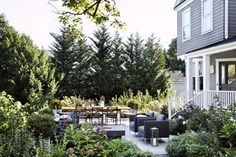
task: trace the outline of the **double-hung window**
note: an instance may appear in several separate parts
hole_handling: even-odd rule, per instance
[[[213,30],[213,0],[202,0],[202,34],[208,33],[209,32]]]
[[[191,11],[190,8],[188,8],[182,12],[182,40],[183,42],[188,40],[191,39],[191,20],[190,22],[191,18],[190,20],[191,15]]]

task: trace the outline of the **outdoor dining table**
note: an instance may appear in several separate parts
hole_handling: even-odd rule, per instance
[[[94,111],[102,113],[103,115],[104,116],[112,110],[114,111],[112,112],[117,112],[117,118],[120,122],[121,125],[121,113],[122,109],[127,109],[129,108],[120,107],[122,108],[118,107],[108,106],[104,107],[98,106],[94,106],[92,107],[62,107],[62,112],[73,112],[88,113],[92,113]],[[80,110],[81,108],[81,112]]]

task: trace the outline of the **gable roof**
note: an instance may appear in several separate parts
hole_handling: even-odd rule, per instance
[[[175,4],[174,9],[180,5],[185,1],[187,0],[176,0]]]

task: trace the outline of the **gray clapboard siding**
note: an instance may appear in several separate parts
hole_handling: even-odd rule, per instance
[[[236,36],[236,0],[229,0],[229,36],[230,38]]]
[[[201,0],[194,0],[194,1],[184,8],[177,13],[177,49],[178,55],[180,55],[199,49],[204,47],[224,40],[224,9],[225,5],[223,0],[213,0],[213,31],[203,35],[201,33]],[[182,41],[182,12],[189,7],[190,7],[191,11],[191,39],[187,41],[183,42]]]

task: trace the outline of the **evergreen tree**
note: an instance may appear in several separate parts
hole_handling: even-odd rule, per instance
[[[91,82],[90,78],[92,78],[92,74],[94,74],[91,72],[92,64],[92,55],[93,53],[91,49],[91,46],[88,45],[87,42],[86,38],[83,36],[76,44],[74,48],[74,49],[76,56],[75,55],[76,60],[74,64],[73,65],[73,72],[74,74],[71,82],[73,85],[74,86],[70,88],[72,88],[75,95],[79,95],[86,98],[91,98],[87,96],[91,93]]]
[[[111,89],[110,84],[111,86],[111,78],[110,80],[111,74],[111,54],[112,42],[111,37],[106,27],[103,24],[94,34],[94,40],[92,37],[91,39],[93,43],[93,48],[94,54],[92,58],[92,68],[91,72],[93,73],[91,77],[90,76],[91,84],[91,97],[96,98],[100,98],[98,97],[104,96],[109,99],[111,97],[110,95]]]
[[[5,91],[9,94],[12,95],[15,100],[20,101],[24,104],[28,103],[27,107],[28,111],[32,112],[41,108],[46,101],[53,97],[57,89],[57,82],[55,81],[54,74],[55,70],[50,66],[50,61],[48,57],[44,52],[39,50],[26,35],[20,34],[8,25],[8,23],[3,15],[0,15],[0,91]]]
[[[125,80],[126,72],[124,66],[124,49],[122,40],[118,32],[117,31],[112,42],[111,57],[111,67],[110,80],[112,89],[111,92],[111,96],[118,95],[118,96],[124,93],[122,92],[125,91]]]
[[[154,95],[158,94],[157,91],[160,91],[164,97],[168,94],[170,87],[170,80],[167,69],[165,69],[166,65],[165,54],[158,41],[157,43],[156,40],[154,36],[153,35],[148,38],[146,43],[144,47],[144,63],[142,68],[143,74],[141,77],[143,78],[142,85],[145,88],[141,90],[143,91],[147,89],[148,89],[149,93],[154,96]]]
[[[183,60],[177,58],[177,39],[175,38],[176,39],[172,39],[171,44],[170,42],[169,48],[167,52],[167,67],[172,71],[176,70],[180,70],[184,75],[185,73],[185,64]]]
[[[57,71],[57,76],[59,80],[62,76],[62,80],[60,81],[59,88],[57,94],[58,97],[61,97],[67,95],[73,95],[73,86],[72,81],[71,83],[74,74],[73,71],[73,67],[76,61],[76,57],[75,48],[76,40],[68,34],[66,28],[62,28],[60,31],[60,34],[57,34],[51,33],[55,41],[50,48],[53,55],[52,62],[53,60],[53,65],[56,67]]]
[[[125,67],[127,71],[126,74],[126,81],[127,85],[126,86],[126,90],[131,89],[136,93],[141,87],[142,73],[141,69],[143,60],[143,41],[137,32],[135,36],[134,36],[131,34],[127,41],[124,45],[125,61]]]

